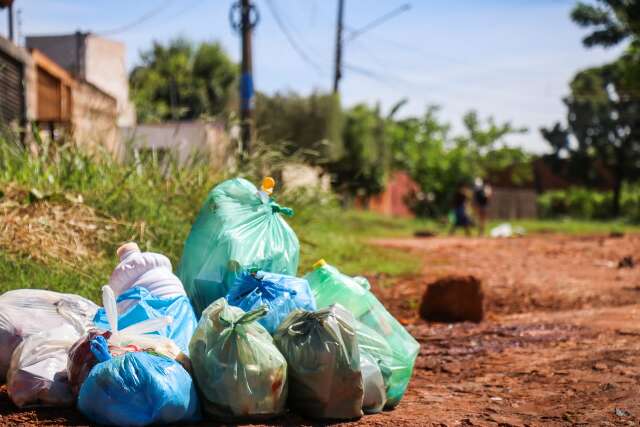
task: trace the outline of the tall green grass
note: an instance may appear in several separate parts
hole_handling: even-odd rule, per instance
[[[253,157],[226,171],[212,171],[205,162],[195,162],[187,168],[181,167],[173,160],[163,164],[152,154],[145,156],[132,156],[129,162],[116,162],[105,152],[88,153],[71,143],[52,145],[42,141],[27,151],[10,139],[0,140],[0,190],[10,184],[32,191],[42,197],[65,203],[66,198],[59,195],[81,196],[85,203],[103,215],[113,218],[123,225],[115,230],[112,241],[97,249],[107,255],[76,269],[53,263],[44,265],[24,256],[10,255],[0,247],[0,291],[26,287],[34,287],[77,293],[96,299],[100,285],[105,283],[116,261],[114,252],[119,243],[134,239],[145,249],[166,254],[176,267],[181,255],[184,241],[206,195],[215,184],[231,176],[243,176],[255,181],[265,174],[278,172],[278,167],[288,160],[277,153],[257,150]],[[313,191],[276,191],[278,203],[292,207],[297,212],[290,222],[300,239],[302,251],[300,272],[308,270],[313,262],[322,257],[351,274],[373,273],[402,274],[414,272],[419,268],[419,259],[400,251],[375,248],[365,244],[368,238],[384,235],[410,233],[413,223],[396,221],[365,213],[343,213],[333,195]]]

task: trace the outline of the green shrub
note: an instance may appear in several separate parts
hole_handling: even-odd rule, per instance
[[[609,219],[613,201],[613,195],[611,191],[600,191],[579,187],[573,187],[568,189],[545,192],[538,197],[538,203],[539,213],[542,218],[551,218],[568,217],[580,219],[602,220]],[[621,207],[623,219],[635,223],[640,223],[640,186],[624,186],[621,196]]]

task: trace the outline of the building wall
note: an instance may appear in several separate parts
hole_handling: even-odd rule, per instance
[[[119,148],[117,121],[117,103],[115,99],[89,83],[79,82],[73,87],[72,132],[74,140],[80,145],[92,151],[102,146],[112,153],[116,153]]]
[[[125,44],[110,40],[88,33],[76,33],[67,35],[43,36],[30,36],[25,39],[28,49],[38,49],[80,81],[85,80],[117,99],[118,109],[118,125],[123,126],[131,126],[135,124],[135,110],[129,98],[128,76],[125,61]]]
[[[60,66],[66,70],[77,78],[84,78],[83,69],[84,61],[83,48],[86,35],[80,32],[67,35],[43,36],[30,36],[26,37],[26,47],[29,49],[38,49]]]
[[[0,37],[0,68],[3,72],[0,76],[0,121],[4,125],[8,125],[17,130],[21,125],[27,124],[32,116],[34,108],[34,100],[29,91],[35,84],[33,63],[27,51],[19,47],[4,37]]]
[[[123,159],[127,156],[126,149],[129,145],[138,150],[155,150],[159,152],[169,152],[176,157],[180,164],[186,165],[193,160],[208,161],[213,169],[221,169],[227,166],[231,155],[230,140],[221,124],[197,122],[182,122],[138,125],[134,127],[120,127],[120,150],[117,157]]]
[[[135,110],[129,99],[129,83],[125,60],[126,50],[124,44],[89,34],[86,39],[85,74],[85,79],[116,98],[118,105],[118,126],[131,126],[135,124]]]
[[[488,208],[488,217],[495,219],[524,219],[537,217],[537,192],[533,189],[524,189],[497,187],[492,189],[492,196]]]
[[[419,187],[410,177],[405,171],[395,171],[389,178],[384,192],[371,198],[367,201],[361,200],[357,200],[357,207],[364,208],[389,216],[400,217],[414,217],[413,213],[407,205],[406,200],[411,193],[419,191]]]
[[[292,163],[284,166],[282,172],[282,185],[287,189],[304,188],[319,189],[325,191],[329,191],[331,187],[330,176],[322,173],[322,168],[298,163]]]

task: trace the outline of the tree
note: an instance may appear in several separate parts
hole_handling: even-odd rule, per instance
[[[420,187],[421,191],[411,202],[415,212],[420,215],[437,216],[445,214],[449,211],[453,191],[461,184],[471,182],[476,177],[487,177],[492,173],[507,170],[521,179],[529,178],[530,172],[529,158],[523,150],[507,146],[505,140],[509,135],[525,130],[515,128],[509,123],[497,124],[491,117],[484,124],[476,112],[471,111],[464,116],[465,133],[454,138],[450,134],[451,126],[438,118],[439,107],[430,105],[423,116],[419,118],[410,118],[398,121],[391,127],[392,143],[392,168],[406,170]]]
[[[309,163],[314,164],[325,165],[336,160],[342,155],[341,112],[339,96],[332,94],[313,93],[309,96],[301,96],[295,93],[277,93],[272,96],[268,96],[262,93],[257,93],[255,115],[257,134],[260,140],[286,154],[301,154],[303,159]]]
[[[379,106],[371,108],[363,104],[359,104],[343,113],[343,126],[342,135],[343,149],[342,156],[336,161],[329,164],[329,170],[333,176],[335,188],[343,195],[345,202],[349,202],[350,196],[356,195],[367,198],[383,191],[384,187],[388,161],[387,150],[388,141],[386,131],[386,121],[380,114]]]
[[[620,213],[620,197],[623,184],[640,180],[640,100],[637,79],[640,75],[636,54],[631,51],[615,62],[604,66],[591,68],[578,73],[571,83],[571,93],[565,100],[568,110],[569,129],[578,142],[575,152],[584,158],[589,159],[592,166],[596,161],[600,162],[612,172],[614,179],[612,215],[617,217]]]
[[[618,44],[627,39],[637,40],[640,36],[640,0],[598,0],[597,4],[588,4],[583,2],[579,2],[572,11],[571,16],[572,20],[581,27],[594,29],[591,33],[583,39],[583,43],[587,47],[599,46],[608,47]]]
[[[130,75],[132,98],[136,106],[139,122],[198,119],[202,116],[212,116],[224,112],[231,99],[239,68],[230,59],[218,43],[202,43],[197,47],[185,39],[179,38],[171,41],[165,46],[155,41],[151,49],[141,53],[141,64],[134,68]]]

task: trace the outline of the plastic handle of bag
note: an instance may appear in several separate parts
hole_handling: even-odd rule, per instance
[[[98,362],[103,362],[107,361],[111,359],[111,355],[109,351],[107,342],[104,337],[99,335],[90,341],[90,349],[92,353]]]
[[[105,284],[102,289],[102,296],[103,304],[109,325],[112,333],[118,333],[118,318],[117,305],[115,295],[111,287]]]
[[[137,335],[160,331],[173,323],[173,318],[169,316],[165,316],[157,318],[153,319],[150,319],[136,323],[118,332],[119,333],[124,334]]]
[[[293,209],[287,207],[283,207],[278,204],[274,202],[271,202],[271,206],[273,214],[274,213],[280,213],[286,216],[290,217],[294,216],[294,212]]]
[[[242,324],[249,323],[258,319],[264,316],[268,313],[269,309],[268,309],[267,305],[262,305],[254,310],[248,312],[244,314],[233,323],[236,324]]]

